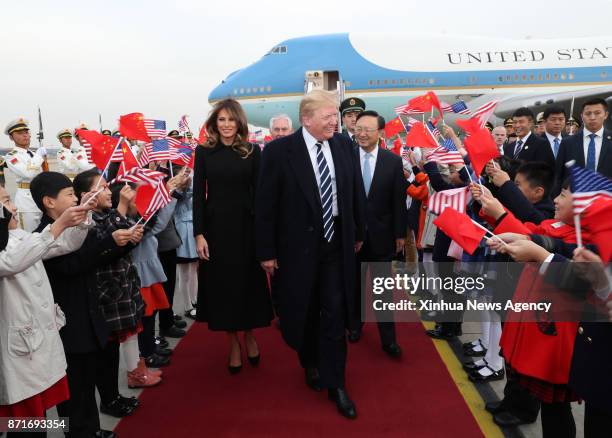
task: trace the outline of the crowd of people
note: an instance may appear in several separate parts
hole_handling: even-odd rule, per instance
[[[250,366],[258,367],[262,356],[254,332],[275,322],[285,342],[296,351],[308,387],[316,392],[325,389],[341,415],[354,420],[358,411],[346,385],[347,342],[361,341],[367,277],[391,275],[392,261],[440,262],[436,276],[457,276],[454,262],[540,262],[543,267],[535,271],[517,264],[514,272],[497,272],[489,286],[493,293],[520,294],[526,282],[582,298],[612,321],[610,262],[596,244],[596,229],[575,229],[572,193],[565,164],[569,161],[611,179],[612,134],[603,126],[609,115],[605,99],[585,100],[580,113],[583,128],[560,107],[550,106],[538,118],[527,108],[520,108],[501,126],[488,126],[501,155],[488,163],[478,179],[463,143],[452,127],[440,125],[443,137],[450,139],[464,161],[444,164],[433,159],[433,150],[402,143],[398,149],[385,135],[385,120],[356,96],[338,104],[336,94],[316,89],[303,97],[299,109],[300,129],[293,130],[291,117],[280,113],[270,120],[271,141],[261,147],[250,142],[246,115],[238,102],[229,98],[215,104],[205,124],[208,140],[196,146],[193,167],[152,160],[147,166],[162,173],[171,201],[144,222],[136,201],[137,185],[113,181],[121,165],[97,169],[77,133],[67,129],[58,132],[57,171],[46,170],[44,151],[31,152],[28,121],[17,118],[4,131],[16,145],[5,157],[7,172],[13,172],[18,188],[14,197],[0,187],[0,348],[0,417],[41,417],[55,405],[61,417],[70,417],[70,437],[113,437],[115,433],[100,429],[99,412],[122,418],[139,407],[138,399],[121,396],[117,383],[121,356],[130,389],[158,386],[172,354],[166,339],[185,336],[186,318],[207,323],[208,329],[228,334],[227,370],[239,375],[244,355]],[[543,437],[574,437],[576,430],[570,402],[585,401],[585,437],[604,437],[612,432],[612,325],[608,322],[527,322],[490,311],[479,338],[464,345],[466,373],[477,384],[507,378],[503,400],[485,406],[500,427],[533,422],[541,412]],[[473,255],[461,250],[435,223],[427,202],[436,193],[468,186],[471,197],[466,213],[498,237],[483,240]],[[391,312],[376,312],[382,352],[396,361],[402,357]],[[446,312],[427,336],[450,341],[462,334],[462,312]],[[184,309],[174,307],[174,292],[182,293]],[[184,140],[184,134],[172,130],[167,136]],[[455,293],[444,294],[449,301],[463,299]]]

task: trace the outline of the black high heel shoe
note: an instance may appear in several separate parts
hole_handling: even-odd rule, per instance
[[[259,352],[256,356],[250,357],[252,356],[247,356],[248,361],[251,366],[256,367],[259,365],[260,359],[260,354]]]
[[[231,359],[229,360],[228,361],[228,371],[233,375],[237,374],[241,371],[242,367],[242,362],[240,365],[236,366],[234,366],[229,363]],[[240,351],[240,356],[241,354],[241,348],[239,345]]]

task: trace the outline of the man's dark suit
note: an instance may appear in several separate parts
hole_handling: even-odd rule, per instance
[[[368,262],[379,262],[370,265],[371,276],[384,277],[391,276],[391,262],[395,255],[396,239],[405,237],[407,183],[403,173],[403,165],[400,157],[389,151],[378,147],[376,163],[373,172],[370,189],[367,196],[363,187],[363,195],[366,200],[366,235],[362,249],[357,256],[359,267],[357,271],[358,277],[358,283],[355,288],[357,304],[361,302],[361,285],[365,284]],[[392,312],[376,312],[376,316],[379,321],[378,326],[382,344],[389,345],[395,342],[395,330]],[[355,150],[356,159],[361,163],[359,146]],[[362,324],[361,319],[362,315],[357,313],[358,329]],[[370,301],[364,299],[362,304]],[[361,306],[357,306],[358,312]]]
[[[256,245],[257,259],[261,261],[277,259],[276,286],[278,290],[278,309],[282,334],[286,342],[299,353],[302,365],[309,368],[319,366],[322,387],[343,388],[346,357],[346,328],[350,326],[354,309],[355,256],[354,247],[355,241],[364,241],[364,201],[362,193],[363,184],[351,143],[345,135],[337,134],[328,140],[335,170],[339,216],[336,220],[334,237],[330,243],[324,240],[321,200],[316,178],[301,128],[293,134],[267,144],[262,155],[258,191],[256,197]]]
[[[550,146],[548,140],[531,132],[526,142],[522,146],[522,148],[518,155],[517,159],[526,162],[544,162],[548,164],[553,168],[555,164],[555,158]],[[504,145],[504,155],[510,158],[514,158],[514,154],[516,142]]]
[[[584,132],[581,128],[577,133],[562,140],[556,161],[555,168],[555,186],[553,192],[553,197],[557,196],[561,190],[561,185],[568,176],[568,172],[565,163],[575,159],[577,166],[585,167],[586,158],[584,152]],[[604,128],[601,149],[598,162],[596,165],[596,171],[612,179],[612,133]]]

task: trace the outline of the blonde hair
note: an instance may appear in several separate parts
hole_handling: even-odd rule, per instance
[[[314,111],[325,106],[333,106],[338,108],[338,102],[337,95],[335,92],[324,90],[314,90],[309,93],[301,100],[299,108],[299,117],[302,123],[304,116],[311,116]]]

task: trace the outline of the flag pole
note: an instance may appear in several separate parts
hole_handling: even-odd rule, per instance
[[[109,167],[112,160],[112,154],[111,154],[105,167],[105,168],[102,173],[101,176],[104,176],[108,170]],[[118,142],[115,146],[115,149],[123,141],[124,137],[120,137],[119,141]],[[95,188],[94,190],[98,190],[101,179],[102,178],[99,178]],[[114,149],[113,152],[114,154]]]
[[[492,236],[492,238],[494,238],[498,240],[507,247],[507,243],[495,234],[477,222],[470,218],[473,223],[474,224]]]
[[[582,241],[581,230],[581,226],[580,215],[578,214],[574,214],[574,223],[576,235],[576,243],[578,248],[582,248],[583,246]]]

